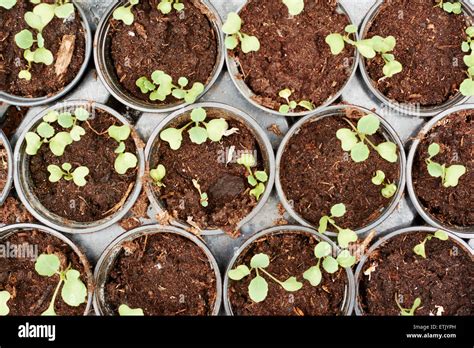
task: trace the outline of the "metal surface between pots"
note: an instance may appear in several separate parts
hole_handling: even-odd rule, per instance
[[[288,200],[282,187],[280,178],[281,174],[280,168],[283,155],[289,140],[298,133],[302,126],[307,123],[316,122],[321,119],[327,117],[332,117],[345,115],[345,110],[350,109],[356,109],[366,114],[374,114],[379,118],[383,131],[385,137],[397,145],[399,152],[400,178],[397,184],[397,191],[388,207],[383,212],[380,217],[368,225],[354,231],[359,235],[363,235],[375,228],[388,218],[397,207],[400,202],[403,195],[406,180],[405,176],[406,158],[403,145],[399,137],[396,132],[389,123],[375,113],[362,107],[353,105],[335,105],[309,115],[297,122],[286,135],[281,144],[276,157],[276,174],[275,185],[281,202],[288,213],[300,224],[311,228],[315,227],[296,212]],[[337,236],[337,233],[331,232],[326,232],[326,235],[333,236]]]
[[[13,183],[13,154],[10,143],[8,139],[5,135],[3,131],[0,128],[0,144],[2,144],[5,149],[7,153],[8,170],[7,179],[7,180],[3,189],[0,193],[0,206],[3,204],[8,196]]]
[[[470,97],[464,97],[459,91],[457,95],[440,105],[428,107],[415,104],[407,104],[399,103],[388,98],[383,94],[374,86],[366,68],[365,59],[362,57],[359,61],[361,74],[366,86],[381,104],[388,106],[403,115],[407,115],[421,117],[432,117],[445,110],[458,104],[466,102]],[[361,26],[359,37],[365,39],[373,21],[378,14],[385,0],[377,0],[376,2],[366,15]],[[471,6],[464,0],[459,0],[463,5],[464,14],[472,18],[474,12],[473,11]]]
[[[417,150],[422,138],[429,133],[432,128],[445,118],[454,113],[465,110],[470,110],[474,109],[474,104],[464,104],[449,109],[443,112],[426,124],[412,143],[408,157],[407,166],[407,187],[410,198],[417,211],[428,224],[437,228],[449,231],[449,232],[453,233],[462,238],[474,238],[474,226],[466,227],[464,228],[444,225],[434,217],[429,214],[421,204],[416,194],[413,184],[413,179],[412,175],[413,163]]]
[[[264,106],[255,100],[256,95],[249,87],[242,78],[240,78],[239,66],[236,60],[230,56],[228,50],[224,48],[226,51],[225,55],[226,65],[232,80],[235,86],[241,94],[249,103],[263,111],[279,116],[298,117],[314,113],[332,104],[340,97],[344,90],[348,85],[351,79],[353,79],[356,73],[360,60],[360,56],[357,50],[354,50],[355,52],[354,60],[350,76],[347,79],[343,87],[335,94],[320,106],[310,111],[296,112],[287,114],[283,114],[278,111]],[[355,22],[350,14],[341,3],[338,3],[338,10],[348,17],[349,21],[354,24]],[[236,12],[240,13],[247,3],[246,1]],[[355,33],[357,40],[359,34]]]
[[[0,242],[4,239],[15,233],[22,231],[29,230],[37,230],[48,234],[62,241],[68,245],[79,257],[84,267],[87,279],[88,298],[84,316],[88,315],[90,311],[92,303],[94,284],[94,279],[89,262],[86,256],[78,246],[71,240],[62,234],[48,227],[35,224],[26,223],[22,224],[16,224],[10,225],[0,228]]]
[[[123,242],[134,240],[144,235],[150,235],[160,233],[168,233],[182,236],[190,240],[200,248],[206,255],[215,274],[216,280],[216,301],[213,310],[212,315],[217,316],[220,310],[222,299],[222,283],[221,276],[217,262],[208,247],[196,236],[188,232],[178,228],[170,226],[153,225],[149,225],[134,229],[118,237],[105,249],[97,263],[94,274],[96,283],[94,293],[93,304],[96,315],[113,315],[111,310],[107,307],[104,290],[107,280],[109,272],[113,266],[115,261],[122,249]]]
[[[44,110],[33,118],[22,132],[15,147],[14,156],[14,163],[15,167],[14,174],[15,187],[19,197],[24,205],[33,216],[42,223],[62,232],[75,234],[78,233],[90,233],[102,230],[120,221],[128,212],[132,208],[140,193],[142,185],[141,181],[145,168],[145,163],[143,150],[138,139],[136,139],[132,132],[137,150],[136,154],[138,159],[137,176],[134,188],[120,210],[114,214],[101,220],[89,223],[81,223],[66,219],[50,212],[40,203],[33,192],[28,181],[29,175],[27,156],[25,152],[25,137],[26,133],[41,123],[43,118],[49,111],[61,109],[69,109],[73,107],[80,106],[90,107],[91,110],[99,109],[104,111],[119,120],[122,124],[127,125],[133,128],[126,119],[113,109],[107,106],[98,103],[85,101],[69,101],[67,102],[59,103],[54,106]]]
[[[339,247],[331,240],[326,236],[312,229],[305,227],[288,225],[286,226],[280,226],[269,228],[254,235],[245,242],[235,253],[226,270],[224,277],[223,293],[224,299],[224,307],[227,315],[234,315],[228,294],[229,282],[228,272],[235,267],[235,263],[240,255],[254,242],[263,237],[273,235],[294,233],[295,234],[311,234],[316,240],[328,242],[331,246],[333,251],[339,253],[340,251]],[[350,316],[353,311],[355,299],[355,283],[353,273],[351,268],[345,268],[348,282],[347,283],[345,293],[345,298],[340,309],[346,316]]]
[[[206,102],[189,106],[170,115],[163,120],[154,131],[150,137],[145,150],[145,155],[147,167],[147,173],[150,169],[150,163],[152,154],[159,139],[159,134],[171,124],[182,117],[186,116],[191,111],[196,108],[214,109],[218,109],[223,111],[227,117],[232,118],[245,124],[252,133],[259,144],[261,152],[269,178],[266,184],[266,188],[257,205],[238,225],[236,229],[239,229],[256,215],[266,203],[272,191],[275,178],[275,160],[272,146],[266,134],[256,121],[245,113],[233,107],[220,103]],[[150,182],[145,183],[146,192],[151,203],[158,212],[167,211],[155,194]],[[205,236],[223,234],[224,232],[220,230],[204,230],[201,234]],[[184,229],[189,229],[191,226],[185,222],[174,220],[172,224]]]
[[[0,102],[4,102],[11,105],[31,107],[48,104],[63,97],[71,91],[78,83],[82,78],[88,66],[92,50],[92,30],[86,16],[84,11],[79,4],[82,1],[72,0],[81,17],[84,30],[85,40],[85,53],[84,60],[80,69],[75,78],[66,86],[62,90],[51,96],[47,96],[36,98],[29,98],[17,96],[0,91]]]
[[[172,104],[159,105],[146,102],[132,96],[122,87],[117,79],[109,54],[110,42],[108,35],[110,27],[109,22],[115,9],[121,5],[128,2],[128,0],[121,0],[110,6],[98,25],[94,41],[94,59],[98,75],[103,84],[112,95],[123,104],[140,111],[150,113],[163,113],[175,111],[190,104],[183,101]],[[222,22],[218,13],[212,4],[207,0],[199,0],[199,4],[205,7],[207,12],[206,14],[213,27],[217,41],[217,54],[215,66],[209,80],[205,85],[204,92],[198,97],[198,101],[204,94],[206,94],[216,81],[224,65],[224,41],[222,33]]]
[[[371,246],[365,255],[363,255],[356,269],[355,274],[355,291],[356,295],[355,300],[355,313],[357,316],[361,316],[365,315],[360,304],[359,297],[359,279],[360,279],[362,270],[370,255],[377,249],[389,240],[393,238],[402,234],[406,234],[410,233],[419,232],[433,233],[437,231],[437,228],[427,227],[417,227],[413,227],[402,229],[389,234],[379,240]],[[453,233],[446,231],[451,239],[458,243],[462,247],[469,253],[474,256],[474,252],[467,243]]]

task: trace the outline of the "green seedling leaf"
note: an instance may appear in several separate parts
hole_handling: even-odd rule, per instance
[[[44,122],[42,122],[37,128],[37,134],[43,138],[48,139],[54,136],[55,132],[54,128],[48,123]]]
[[[163,165],[159,164],[156,169],[154,169],[150,170],[150,176],[155,184],[159,186],[159,187],[163,187],[164,186],[162,182],[166,175],[166,169]]]
[[[470,78],[466,79],[465,79],[460,86],[460,92],[465,96],[474,96],[474,80]]]
[[[324,216],[320,219],[319,223],[319,227],[318,229],[319,233],[325,233],[327,231],[328,221],[329,223],[329,218],[328,216]]]
[[[9,292],[5,290],[6,291],[0,291],[0,316],[6,316],[9,314],[10,310],[7,304],[8,301],[10,300],[11,296]],[[0,5],[1,7],[1,2]]]
[[[86,302],[87,296],[87,289],[84,283],[80,279],[80,273],[76,270],[72,269],[67,271],[65,275],[65,279],[63,287],[61,293],[62,298],[69,306],[76,307]]]
[[[164,14],[169,14],[172,10],[172,3],[166,0],[162,0],[158,5],[157,7],[159,11],[160,11]]]
[[[63,112],[65,113],[61,113],[58,117],[58,122],[60,126],[67,129],[72,127],[74,123],[74,119],[71,113],[69,112]]]
[[[230,35],[232,36],[227,36],[225,40],[225,45],[226,49],[231,50],[235,49],[238,45],[239,44],[238,37],[235,35]]]
[[[338,235],[338,243],[341,248],[346,248],[348,247],[350,243],[356,242],[358,238],[356,233],[350,229],[340,229]]]
[[[249,268],[245,265],[241,265],[236,268],[232,270],[231,269],[228,273],[229,278],[233,280],[238,281],[244,278],[249,275],[251,273]]]
[[[86,167],[80,166],[82,167],[79,167],[72,173],[73,181],[77,186],[82,187],[86,185],[87,183],[86,179],[85,178],[88,174],[89,176],[89,169]]]
[[[342,203],[334,205],[331,209],[331,213],[332,217],[341,217],[345,215],[346,211],[346,206]]]
[[[37,134],[32,132],[28,132],[25,136],[25,139],[27,143],[27,146],[25,151],[28,155],[32,156],[36,155],[38,151],[43,143],[41,139]]]
[[[108,131],[108,135],[119,143],[128,139],[131,133],[131,129],[128,125],[125,125],[121,126],[113,126],[109,127]]]
[[[246,178],[248,179],[248,183],[253,187],[254,187],[258,185],[258,181],[257,180],[253,175],[250,175]]]
[[[21,70],[19,73],[18,77],[21,79],[24,79],[30,81],[32,77],[31,73],[27,70]]]
[[[255,188],[250,191],[250,195],[255,197],[257,201],[259,200],[261,196],[265,191],[265,186],[263,183],[259,183]]]
[[[304,9],[304,0],[283,0],[283,2],[287,7],[290,15],[295,16],[300,14]]]
[[[189,135],[192,142],[196,144],[200,145],[206,142],[208,138],[208,134],[206,129],[198,126],[195,126],[189,130]]]
[[[365,39],[367,40],[362,40],[355,43],[355,45],[360,53],[361,53],[361,55],[368,59],[372,59],[376,56],[376,52],[373,47],[373,41],[370,39]]]
[[[356,257],[352,255],[351,254],[349,250],[344,250],[338,255],[337,260],[338,264],[342,267],[345,268],[352,267],[356,262]]]
[[[351,150],[351,157],[354,162],[358,163],[363,162],[369,158],[370,152],[370,151],[367,145],[361,142],[358,142]]]
[[[184,77],[180,77],[178,80],[178,84],[182,87],[184,88],[185,87],[189,84],[189,80],[188,79]]]
[[[427,169],[430,175],[431,176],[436,178],[443,177],[445,173],[445,168],[441,165],[435,162],[430,161],[427,166]]]
[[[72,144],[73,140],[70,134],[66,132],[59,132],[52,138],[49,144],[50,148],[50,149],[53,153],[55,155],[59,157],[63,155],[66,147],[71,144]]]
[[[387,161],[391,163],[395,163],[398,161],[397,146],[397,145],[391,142],[385,142],[380,144],[379,144],[376,149],[380,156]]]
[[[132,13],[132,9],[131,7],[121,6],[114,10],[113,15],[113,19],[121,21],[125,24],[129,26],[134,23],[134,14]]]
[[[434,237],[442,241],[447,241],[449,238],[448,234],[444,231],[440,230],[437,230],[434,235]]]
[[[334,274],[339,269],[339,265],[337,261],[332,256],[328,256],[323,259],[322,266],[325,271],[330,274]]]
[[[35,269],[38,274],[42,276],[49,277],[50,277],[59,272],[60,268],[60,260],[57,255],[51,254],[41,254],[37,259],[35,265]]]
[[[286,291],[291,292],[295,292],[299,290],[303,287],[303,284],[300,282],[294,277],[290,277],[284,282],[283,282],[280,284]]]
[[[318,266],[314,266],[305,271],[303,275],[303,278],[309,281],[312,286],[314,287],[318,286],[321,282],[322,278],[322,273],[320,269],[318,264]]]
[[[428,148],[428,152],[430,156],[430,157],[434,157],[440,153],[440,145],[436,143],[432,143]]]
[[[141,308],[133,309],[128,306],[124,304],[123,304],[121,305],[120,305],[118,310],[120,316],[144,316],[144,313],[142,309]]]
[[[264,301],[267,296],[268,292],[268,284],[266,280],[262,277],[260,276],[256,276],[250,283],[248,289],[251,300],[257,303]]]
[[[65,163],[62,165],[62,169],[68,172],[72,169],[72,165],[69,163]]]
[[[74,114],[76,118],[80,121],[85,121],[89,119],[90,113],[85,109],[81,107],[75,109],[75,113]]]
[[[197,123],[205,121],[207,114],[206,110],[203,108],[195,108],[191,113],[191,120]]]
[[[357,134],[349,129],[345,128],[341,129],[339,129],[336,134],[336,136],[341,142],[342,149],[345,151],[350,151],[357,145],[359,141],[357,137]]]
[[[371,114],[362,117],[358,122],[357,128],[359,132],[364,134],[367,135],[372,135],[376,133],[379,130],[380,126],[380,121],[375,115]]]
[[[395,60],[393,60],[386,63],[383,68],[383,73],[386,77],[390,78],[399,73],[402,72],[403,68],[402,64],[399,62]]]
[[[260,47],[260,43],[257,37],[248,35],[246,34],[242,34],[241,45],[243,53],[247,54],[247,53],[259,51]]]
[[[51,22],[55,15],[54,11],[56,7],[56,5],[44,3],[40,3],[34,7],[33,12],[36,16],[40,17],[41,21],[43,25],[43,29],[45,27]],[[40,32],[43,30],[39,30]]]
[[[357,32],[357,26],[356,26],[352,24],[345,26],[345,31],[346,33],[353,34]]]
[[[128,152],[124,153],[122,153],[118,155],[115,161],[114,167],[117,173],[121,175],[124,175],[129,169],[136,168],[138,161],[137,157],[133,154]]]
[[[337,55],[341,53],[344,49],[345,45],[344,39],[342,35],[338,33],[335,33],[328,35],[325,40],[325,41],[330,47],[331,52],[333,55]]]
[[[222,29],[224,33],[229,35],[236,34],[240,31],[242,25],[242,21],[240,17],[237,13],[233,12],[230,12],[227,17],[227,19],[222,28]]]
[[[74,13],[74,5],[71,3],[66,3],[55,8],[54,12],[57,18],[66,19],[73,15]]]
[[[62,178],[64,174],[64,173],[61,169],[61,168],[55,165],[49,165],[47,168],[47,169],[50,174],[49,178],[48,180],[53,183],[59,182]]]
[[[320,259],[325,257],[331,255],[332,251],[332,248],[330,244],[324,241],[319,243],[318,243],[315,248],[314,251],[315,256]]]
[[[183,139],[182,134],[182,130],[180,130],[173,128],[168,128],[160,133],[160,139],[163,141],[167,142],[172,150],[178,150],[181,146],[182,141]]]
[[[77,142],[81,140],[81,137],[85,135],[86,134],[85,129],[79,126],[74,126],[71,131],[70,134],[72,139]]]
[[[400,315],[403,316],[414,316],[415,312],[421,304],[421,300],[420,298],[416,298],[413,304],[412,308],[406,309],[401,307],[401,306],[398,302],[397,297],[396,300],[397,305],[400,309]]]
[[[0,7],[2,7],[6,9],[7,10],[9,10],[15,6],[17,2],[17,0],[0,0]]]
[[[226,120],[222,118],[218,119],[214,119],[207,123],[206,127],[209,139],[214,142],[220,142],[226,132],[229,128],[229,126]]]
[[[43,121],[50,123],[53,123],[57,121],[59,116],[59,113],[56,111],[49,111],[46,116],[43,117]]]
[[[146,94],[152,91],[156,88],[154,84],[150,81],[149,81],[147,77],[140,77],[136,82],[136,86],[140,88],[141,92],[144,94]]]
[[[413,248],[414,253],[424,258],[426,258],[425,245],[426,239],[425,241],[417,245]]]
[[[15,41],[16,45],[22,49],[27,49],[31,48],[34,42],[33,34],[32,34],[29,30],[25,29],[15,35]]]
[[[386,185],[381,191],[383,197],[389,199],[393,197],[397,191],[397,187],[396,184],[392,183],[393,184]]]
[[[443,186],[447,188],[451,187],[455,187],[458,185],[460,177],[462,177],[466,172],[466,168],[462,165],[452,165],[446,169],[445,177],[444,181]]]
[[[54,61],[54,57],[52,53],[52,52],[45,48],[37,48],[34,52],[34,57],[33,59],[34,63],[38,63],[36,64],[42,63],[46,65],[51,65]]]
[[[303,100],[298,103],[298,106],[300,106],[308,110],[309,111],[315,110],[313,109],[315,108],[312,102]]]
[[[244,153],[237,161],[237,163],[244,166],[248,168],[254,167],[256,164],[256,160],[254,156],[252,154],[248,153]]]
[[[266,172],[264,171],[256,171],[255,174],[256,179],[261,182],[264,183],[268,181],[268,176]]]
[[[372,183],[375,185],[379,186],[383,184],[385,180],[386,177],[384,172],[380,170],[378,170],[377,169],[376,174],[372,179]]]
[[[270,263],[270,259],[268,255],[260,253],[261,254],[254,255],[251,260],[250,266],[255,269],[256,268],[262,268],[264,269],[268,267]]]
[[[280,97],[287,100],[291,97],[292,93],[293,92],[289,89],[284,89],[279,92],[279,97]]]
[[[279,112],[283,114],[285,114],[289,113],[290,109],[290,106],[288,105],[281,105],[279,109]]]

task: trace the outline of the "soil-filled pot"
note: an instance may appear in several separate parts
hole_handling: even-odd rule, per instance
[[[275,161],[272,147],[266,134],[252,118],[238,109],[220,103],[203,103],[187,107],[169,116],[156,128],[146,147],[147,172],[151,173],[146,185],[149,199],[158,211],[167,211],[177,226],[207,235],[225,232],[232,236],[239,235],[239,228],[257,214],[267,200],[273,187],[275,172]]]
[[[281,226],[268,229],[257,234],[245,242],[232,258],[224,278],[224,304],[227,315],[260,316],[328,316],[351,315],[353,310],[355,291],[353,274],[351,268],[336,267],[332,274],[328,273],[315,256],[315,246],[325,244],[328,249],[328,255],[337,257],[340,250],[329,238],[311,229],[299,226]],[[316,268],[320,270],[319,283],[312,285],[306,278],[307,270]]]
[[[452,233],[428,227],[412,227],[389,234],[374,244],[362,258],[355,273],[357,298],[355,311],[357,315],[414,315],[433,316],[474,315],[474,308],[472,298],[474,291],[474,253],[466,243]]]
[[[62,6],[58,2],[51,1],[35,4],[27,0],[17,0],[11,9],[0,6],[0,50],[2,54],[0,58],[0,100],[12,105],[29,106],[44,105],[60,98],[66,94],[79,82],[87,67],[92,50],[92,36],[90,27],[85,14],[79,5],[80,1],[65,1]]]
[[[3,131],[0,128],[0,206],[2,205],[8,196],[13,182],[13,155],[11,147],[9,142]]]
[[[15,186],[20,198],[29,211],[41,222],[63,232],[72,233],[81,233],[96,232],[117,222],[128,212],[135,202],[141,190],[141,181],[145,166],[143,151],[144,145],[126,119],[109,107],[96,103],[84,101],[69,101],[45,110],[35,117],[27,126],[20,136],[15,149]]]
[[[307,115],[311,110],[330,105],[340,96],[357,69],[359,58],[357,51],[351,47],[342,54],[333,55],[325,40],[328,35],[335,32],[344,32],[344,28],[354,22],[341,4],[336,1],[305,1],[303,10],[297,15],[290,15],[288,7],[281,1],[267,0],[248,0],[238,12],[238,17],[234,14],[230,13],[223,29],[227,36],[228,49],[233,47],[230,43],[235,40],[235,48],[227,50],[226,59],[228,69],[234,83],[244,97],[255,106],[263,110],[277,115],[300,116]],[[234,34],[236,27],[230,24],[236,21],[241,23],[241,29]]]
[[[300,224],[311,227],[320,227],[324,217],[331,235],[343,228],[348,228],[362,234],[374,228],[388,217],[397,206],[402,196],[405,184],[405,171],[406,161],[402,143],[394,130],[384,119],[361,107],[348,105],[341,105],[327,108],[318,113],[307,116],[294,125],[282,142],[277,155],[276,182],[277,191],[284,207]],[[345,208],[340,214],[332,214],[333,207],[343,204]]]
[[[23,316],[56,315],[66,316],[87,315],[92,304],[93,286],[93,277],[88,260],[81,250],[70,240],[61,234],[47,227],[33,224],[16,224],[0,228],[0,315]]]
[[[143,0],[133,6],[129,0],[120,0],[109,8],[99,24],[95,37],[94,56],[99,76],[109,92],[121,102],[135,109],[145,112],[169,112],[193,103],[212,87],[224,65],[223,36],[221,32],[222,23],[216,9],[206,0],[182,0],[172,8],[171,2],[156,0]],[[169,13],[161,7],[166,2],[171,9]]]
[[[474,105],[469,104],[452,108],[441,114],[426,124],[414,141],[408,157],[407,174],[408,190],[410,197],[418,212],[429,224],[438,228],[442,228],[467,238],[472,238],[474,231],[474,212],[472,208],[472,188],[474,184],[474,160],[472,156],[474,136]]]
[[[461,0],[462,10],[461,14],[449,13],[436,4],[443,3],[436,0],[396,0],[386,1],[378,0],[366,17],[362,25],[360,35],[361,39],[371,39],[377,36],[385,38],[392,36],[396,43],[394,48],[385,54],[378,54],[372,59],[361,59],[360,63],[362,75],[369,89],[381,102],[401,112],[416,116],[430,117],[467,99],[460,92],[461,83],[466,79],[467,68],[462,58],[469,54],[462,51],[463,42],[467,39],[466,29],[472,24],[472,9]],[[390,62],[393,58],[402,65],[402,70],[392,76],[385,74],[384,69],[392,70]]]
[[[98,261],[95,272],[96,285],[94,300],[94,308],[97,315],[111,315],[194,316],[217,315],[220,310],[222,290],[221,278],[217,263],[207,246],[198,238],[187,232],[177,228],[153,225],[137,228],[119,237],[108,246]]]

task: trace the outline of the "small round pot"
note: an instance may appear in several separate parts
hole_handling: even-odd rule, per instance
[[[365,255],[363,255],[356,269],[355,274],[355,290],[356,294],[355,303],[355,314],[358,316],[363,316],[365,315],[360,304],[359,286],[361,274],[365,264],[372,253],[384,244],[389,240],[395,237],[403,234],[407,234],[416,232],[420,232],[433,233],[437,231],[437,228],[427,227],[410,227],[389,234],[379,240],[369,248]],[[474,255],[474,251],[470,248],[468,244],[458,237],[450,232],[446,231],[451,239],[468,252]]]
[[[422,129],[419,134],[414,140],[412,144],[408,155],[408,159],[406,171],[407,181],[407,187],[410,198],[417,211],[428,224],[437,228],[440,229],[446,230],[459,236],[462,238],[474,238],[474,226],[462,228],[461,227],[457,228],[452,226],[446,226],[444,225],[434,217],[429,214],[421,204],[416,194],[413,184],[413,178],[412,174],[414,158],[415,158],[417,150],[422,138],[435,126],[442,120],[452,114],[464,110],[474,109],[474,104],[466,104],[457,106],[443,112],[426,124]]]
[[[212,313],[215,316],[219,314],[222,300],[222,285],[221,276],[217,262],[208,247],[197,237],[186,231],[171,226],[150,225],[137,228],[126,233],[120,236],[113,241],[109,245],[102,254],[97,263],[95,270],[95,285],[93,304],[96,315],[100,316],[113,315],[111,310],[108,307],[105,298],[105,287],[109,273],[113,266],[115,261],[122,249],[122,243],[133,240],[145,235],[151,235],[159,233],[166,233],[175,234],[187,238],[199,247],[206,255],[215,274],[216,280],[216,299]]]
[[[110,93],[118,100],[125,105],[137,110],[148,113],[165,113],[177,110],[189,104],[183,101],[180,101],[173,104],[167,104],[159,105],[141,100],[130,95],[120,84],[117,78],[112,60],[110,54],[111,40],[109,36],[110,24],[114,10],[120,6],[128,2],[128,0],[121,0],[112,4],[105,13],[98,25],[94,41],[94,59],[98,74],[102,82]],[[209,0],[199,0],[199,2],[205,9],[206,14],[215,32],[217,40],[217,56],[213,71],[206,84],[204,91],[198,98],[202,97],[212,86],[216,81],[224,65],[224,40],[222,32],[222,22],[217,11]]]
[[[256,94],[254,93],[240,76],[240,66],[236,59],[230,55],[228,51],[226,50],[225,58],[228,71],[235,86],[239,91],[240,93],[249,103],[263,111],[279,116],[298,117],[314,113],[332,104],[338,99],[354,77],[361,57],[356,49],[355,52],[354,60],[351,73],[343,87],[335,94],[320,106],[315,109],[310,111],[296,112],[286,114],[282,114],[278,111],[264,106],[255,100]],[[339,1],[338,4],[338,11],[347,16],[352,24],[356,23],[351,15]],[[237,13],[240,13],[246,5],[247,1],[238,9]],[[357,33],[355,33],[357,41],[359,38]]]
[[[16,233],[27,230],[37,230],[50,235],[62,241],[68,245],[79,257],[84,266],[85,271],[87,279],[88,297],[86,308],[84,314],[85,317],[89,314],[92,304],[93,293],[94,285],[94,280],[90,264],[86,256],[78,246],[72,241],[68,238],[62,234],[48,227],[40,225],[27,223],[25,224],[17,224],[6,226],[0,229],[0,241]]]
[[[385,137],[396,144],[399,150],[400,177],[396,194],[394,195],[390,204],[380,216],[379,218],[368,225],[361,228],[355,231],[358,235],[362,235],[370,231],[379,225],[388,218],[398,205],[402,198],[405,185],[405,176],[406,158],[403,145],[397,133],[387,121],[373,112],[362,107],[351,105],[336,105],[324,109],[320,111],[307,116],[296,123],[290,131],[286,135],[281,144],[277,154],[276,163],[276,179],[275,183],[278,195],[284,207],[292,217],[301,225],[314,228],[315,227],[297,213],[287,198],[281,184],[281,160],[287,145],[290,139],[299,132],[300,128],[307,123],[314,122],[327,117],[338,116],[343,115],[346,109],[356,109],[367,114],[373,114],[377,116],[381,123],[381,129]],[[330,236],[337,236],[337,233],[331,232],[325,232]]]
[[[68,101],[44,110],[33,118],[23,130],[20,135],[17,142],[14,153],[14,158],[15,166],[14,175],[15,187],[19,197],[30,213],[39,221],[44,224],[62,232],[75,234],[96,232],[104,229],[114,224],[122,219],[133,206],[139,195],[142,187],[142,177],[144,173],[145,167],[143,148],[141,144],[141,140],[137,139],[132,130],[132,136],[134,139],[137,150],[136,155],[138,159],[137,174],[135,185],[127,200],[119,210],[114,214],[98,221],[87,223],[78,222],[67,219],[54,214],[46,209],[37,198],[33,191],[29,170],[29,161],[28,156],[25,151],[26,147],[25,137],[27,132],[37,127],[41,123],[44,116],[49,112],[53,110],[61,110],[68,109],[79,106],[84,106],[90,110],[100,109],[108,113],[117,119],[121,124],[129,126],[133,129],[129,122],[120,114],[116,111],[105,105],[93,102],[83,101]]]
[[[8,175],[7,180],[3,189],[4,190],[0,192],[0,206],[3,204],[8,196],[13,183],[13,153],[9,142],[3,131],[0,128],[0,142],[6,150],[7,154],[8,168]]]
[[[388,98],[375,87],[367,71],[365,58],[361,58],[359,62],[361,74],[366,86],[381,104],[386,105],[400,113],[418,117],[432,117],[449,108],[466,101],[470,97],[464,97],[460,92],[455,96],[441,105],[435,106],[420,106],[413,104],[402,104]],[[384,0],[377,0],[376,2],[367,14],[361,26],[359,35],[361,39],[365,39],[372,23],[375,18],[379,13],[384,2]],[[465,0],[459,0],[463,5],[463,12],[470,17],[472,17],[474,13],[472,9]]]
[[[206,102],[189,106],[170,115],[163,120],[153,132],[146,146],[145,153],[147,172],[149,172],[151,158],[159,141],[160,143],[159,135],[163,130],[177,123],[186,118],[189,118],[189,114],[194,108],[218,109],[227,117],[244,123],[253,134],[260,147],[265,164],[265,168],[269,171],[269,178],[266,184],[266,189],[255,208],[239,224],[236,228],[240,228],[252,219],[263,207],[267,201],[271,193],[275,178],[275,160],[272,146],[264,130],[258,124],[255,120],[245,113],[231,106],[219,103],[211,102]],[[160,199],[156,197],[151,183],[147,180],[145,187],[149,199],[154,208],[159,212],[167,211]],[[174,220],[172,224],[184,229],[188,229],[193,227],[182,221]],[[201,235],[217,235],[225,233],[220,230],[202,230]]]
[[[254,242],[262,237],[274,235],[292,233],[297,234],[302,233],[311,234],[316,240],[328,242],[332,246],[332,250],[339,252],[341,250],[334,242],[324,235],[312,229],[306,227],[289,225],[287,226],[280,226],[267,229],[256,234],[249,239],[236,251],[227,268],[224,278],[223,292],[224,300],[224,307],[227,315],[232,316],[233,314],[232,306],[228,295],[229,283],[229,279],[228,275],[229,271],[235,268],[235,264],[240,255]],[[341,309],[344,315],[348,316],[352,315],[355,299],[355,283],[353,273],[351,268],[345,268],[348,282],[346,288],[344,301]]]
[[[11,105],[30,107],[48,104],[63,97],[71,91],[79,82],[85,73],[92,53],[92,30],[90,24],[84,11],[80,5],[81,1],[73,0],[72,1],[80,15],[84,29],[85,41],[85,53],[84,60],[80,69],[75,78],[66,86],[62,90],[51,96],[47,96],[35,98],[29,98],[17,96],[0,91],[0,102],[4,102]]]

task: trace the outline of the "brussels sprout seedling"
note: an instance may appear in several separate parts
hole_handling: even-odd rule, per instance
[[[243,154],[237,161],[237,163],[243,166],[247,169],[248,175],[247,179],[249,184],[255,188],[250,191],[250,195],[255,197],[258,201],[260,197],[265,191],[265,184],[268,180],[268,174],[264,171],[257,171],[253,172],[252,167],[256,166],[257,163],[255,157],[251,154]]]
[[[69,181],[73,181],[77,186],[81,187],[85,186],[87,182],[85,178],[89,174],[89,170],[87,167],[81,166],[72,171],[72,165],[69,163],[64,163],[61,167],[54,165],[49,165],[47,169],[50,174],[49,181],[53,183],[59,182],[62,179]]]
[[[197,189],[198,192],[200,197],[200,204],[204,207],[208,207],[209,203],[209,198],[207,193],[206,192],[202,192],[201,187],[199,184],[198,180],[194,179],[191,181],[193,182],[193,186]]]
[[[412,306],[412,307],[407,309],[402,307],[398,300],[397,295],[395,295],[395,299],[396,303],[400,310],[400,315],[403,316],[414,316],[415,312],[421,304],[421,298],[416,298]]]
[[[184,10],[185,6],[184,4],[179,1],[181,0],[161,0],[157,7],[159,11],[160,11],[164,14],[169,14],[172,10],[173,8],[177,11],[179,12],[183,10]]]
[[[287,7],[290,15],[295,16],[300,14],[304,9],[304,0],[282,0],[282,1]]]
[[[468,53],[468,55],[464,56],[464,63],[468,68],[466,73],[468,77],[464,80],[460,86],[460,91],[462,95],[467,96],[474,96],[474,26],[472,26],[467,28],[466,32],[467,36],[467,40],[463,42],[461,47],[463,52]]]
[[[150,170],[150,176],[153,181],[154,184],[159,187],[164,187],[167,186],[163,184],[162,180],[165,178],[166,174],[166,169],[163,165],[159,164],[156,169],[154,169]]]
[[[113,18],[116,20],[122,21],[124,24],[129,25],[133,24],[134,20],[134,15],[132,11],[133,7],[139,3],[139,0],[129,0],[128,3],[115,9],[113,13]]]
[[[10,10],[11,9],[16,5],[17,1],[18,0],[0,0],[0,7],[2,7],[6,9],[6,10]]]
[[[330,224],[337,229],[338,233],[338,244],[343,248],[347,248],[351,242],[356,242],[358,238],[356,233],[350,229],[344,229],[340,227],[336,224],[334,219],[342,217],[346,214],[346,206],[341,203],[334,205],[331,209],[331,216],[324,216],[320,219],[318,231],[323,234],[327,231],[328,224]]]
[[[115,170],[118,174],[123,175],[129,170],[137,167],[138,161],[136,155],[126,151],[125,141],[130,137],[131,129],[128,125],[116,126],[115,125],[108,128],[108,135],[119,143],[119,144],[115,152],[118,155],[115,161],[114,166]]]
[[[385,173],[381,170],[377,170],[375,175],[372,179],[372,183],[377,186],[379,186],[383,185],[384,187],[381,191],[383,197],[384,197],[388,199],[393,197],[397,190],[397,185],[394,183],[390,183],[385,181],[386,177]]]
[[[425,160],[429,174],[433,177],[442,179],[442,183],[445,188],[455,187],[459,184],[459,179],[467,172],[466,168],[462,165],[453,165],[447,168],[446,163],[442,165],[438,163],[433,161],[432,158],[436,156],[440,153],[441,148],[439,144],[434,143],[429,146],[428,151],[429,157]]]
[[[144,313],[142,309],[140,308],[133,309],[128,306],[129,305],[123,304],[121,305],[120,305],[118,310],[120,316],[144,316]]]
[[[252,52],[257,52],[260,48],[260,43],[257,37],[246,34],[241,31],[242,21],[238,14],[234,12],[230,12],[226,21],[223,26],[223,32],[228,35],[225,40],[225,44],[227,49],[232,50],[236,48],[240,41],[242,50],[246,54]]]
[[[304,108],[309,111],[314,110],[314,106],[312,102],[304,100],[299,102],[294,101],[290,101],[290,96],[292,95],[292,91],[289,89],[285,89],[279,92],[279,97],[284,98],[286,102],[287,103],[280,106],[279,112],[283,114],[287,114],[288,112],[293,111],[299,106]]]
[[[441,230],[437,230],[434,234],[428,234],[424,240],[413,248],[414,253],[424,258],[426,258],[426,252],[425,247],[426,243],[432,239],[432,238],[436,238],[442,241],[445,241],[449,239],[449,237],[447,233]]]
[[[462,12],[462,4],[459,2],[458,1],[454,2],[450,2],[442,0],[439,0],[437,5],[435,6],[441,8],[448,13],[459,14],[463,13]]]

